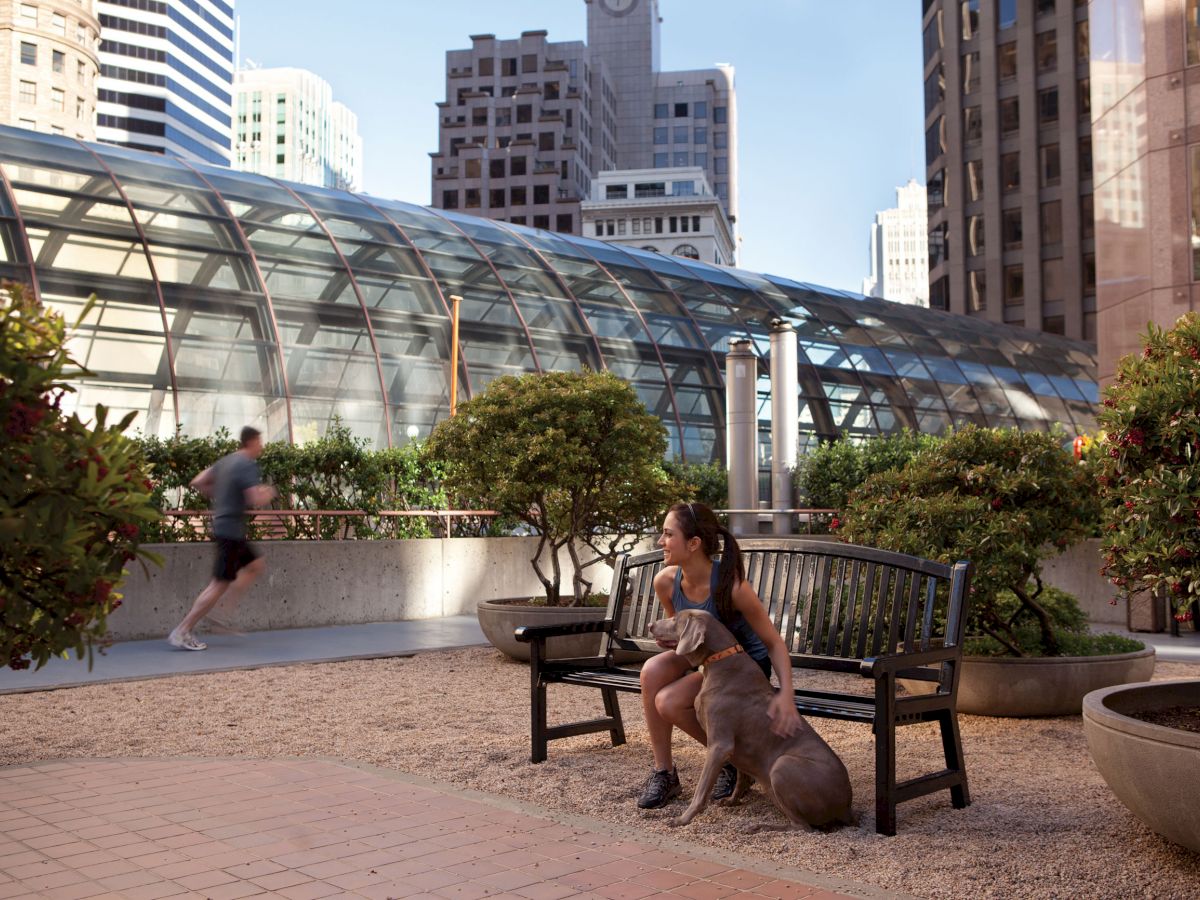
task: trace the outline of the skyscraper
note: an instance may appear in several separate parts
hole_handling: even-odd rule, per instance
[[[235,79],[235,115],[234,168],[303,183],[345,190],[360,190],[362,183],[362,144],[356,115],[341,103],[333,100],[331,86],[312,72],[295,68],[257,68],[238,70]]]
[[[1082,0],[923,0],[930,306],[1091,341],[1096,341],[1096,268],[1093,237],[1088,8]]]
[[[871,275],[864,279],[863,290],[864,295],[928,307],[928,261],[926,195],[925,187],[911,178],[907,185],[896,188],[897,204],[895,208],[878,212],[870,231]]]
[[[95,140],[96,79],[99,67],[98,49],[100,25],[94,13],[94,0],[48,2],[10,2],[0,6],[0,116],[0,122],[32,130],[90,140]]]
[[[102,29],[97,134],[100,141],[224,165],[230,163],[234,37],[233,0],[98,0],[97,7]]]
[[[732,224],[737,222],[737,146],[733,66],[678,72],[659,71],[659,0],[586,0],[588,42],[548,42],[546,31],[526,31],[517,39],[499,40],[493,35],[473,35],[471,48],[447,52],[446,100],[440,103],[439,148],[432,155],[432,205],[564,232],[579,233],[579,203],[591,194],[591,181],[600,171],[701,167]]]

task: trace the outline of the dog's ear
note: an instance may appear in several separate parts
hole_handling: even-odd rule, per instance
[[[705,633],[705,627],[703,617],[699,615],[687,615],[676,646],[676,653],[681,656],[686,656],[696,651],[704,643]]]

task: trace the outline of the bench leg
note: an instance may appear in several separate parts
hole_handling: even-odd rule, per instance
[[[964,763],[960,732],[955,710],[944,710],[939,717],[940,729],[947,769],[960,775],[962,781],[951,788],[952,806],[956,808],[964,808],[970,804],[970,797]]]
[[[876,757],[875,763],[876,775],[876,830],[879,834],[894,836],[896,832],[896,807],[894,677],[886,673],[877,684],[877,706],[874,726]]]
[[[623,745],[626,741],[621,712],[619,705],[616,691],[610,688],[601,688],[606,715],[612,719],[614,724],[610,732],[613,747]]]

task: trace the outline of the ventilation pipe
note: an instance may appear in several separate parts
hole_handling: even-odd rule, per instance
[[[772,434],[771,493],[772,507],[777,510],[792,508],[794,500],[792,473],[798,455],[798,392],[797,337],[792,324],[776,318],[770,325],[770,366]],[[788,513],[775,513],[772,518],[774,535],[792,534],[792,515]]]
[[[729,507],[736,510],[756,510],[758,506],[758,428],[756,402],[757,360],[749,339],[734,339],[730,340],[730,348],[726,356],[727,455]],[[730,517],[730,530],[737,536],[752,535],[757,532],[757,513],[732,513]]]

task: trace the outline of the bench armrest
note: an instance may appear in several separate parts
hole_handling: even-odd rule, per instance
[[[517,641],[527,643],[552,637],[608,632],[612,624],[610,620],[598,620],[598,621],[564,624],[532,626],[528,625],[515,627],[514,636]]]
[[[923,651],[906,652],[862,659],[859,673],[864,677],[876,678],[886,672],[892,672],[960,658],[962,649],[958,647],[950,647]]]

